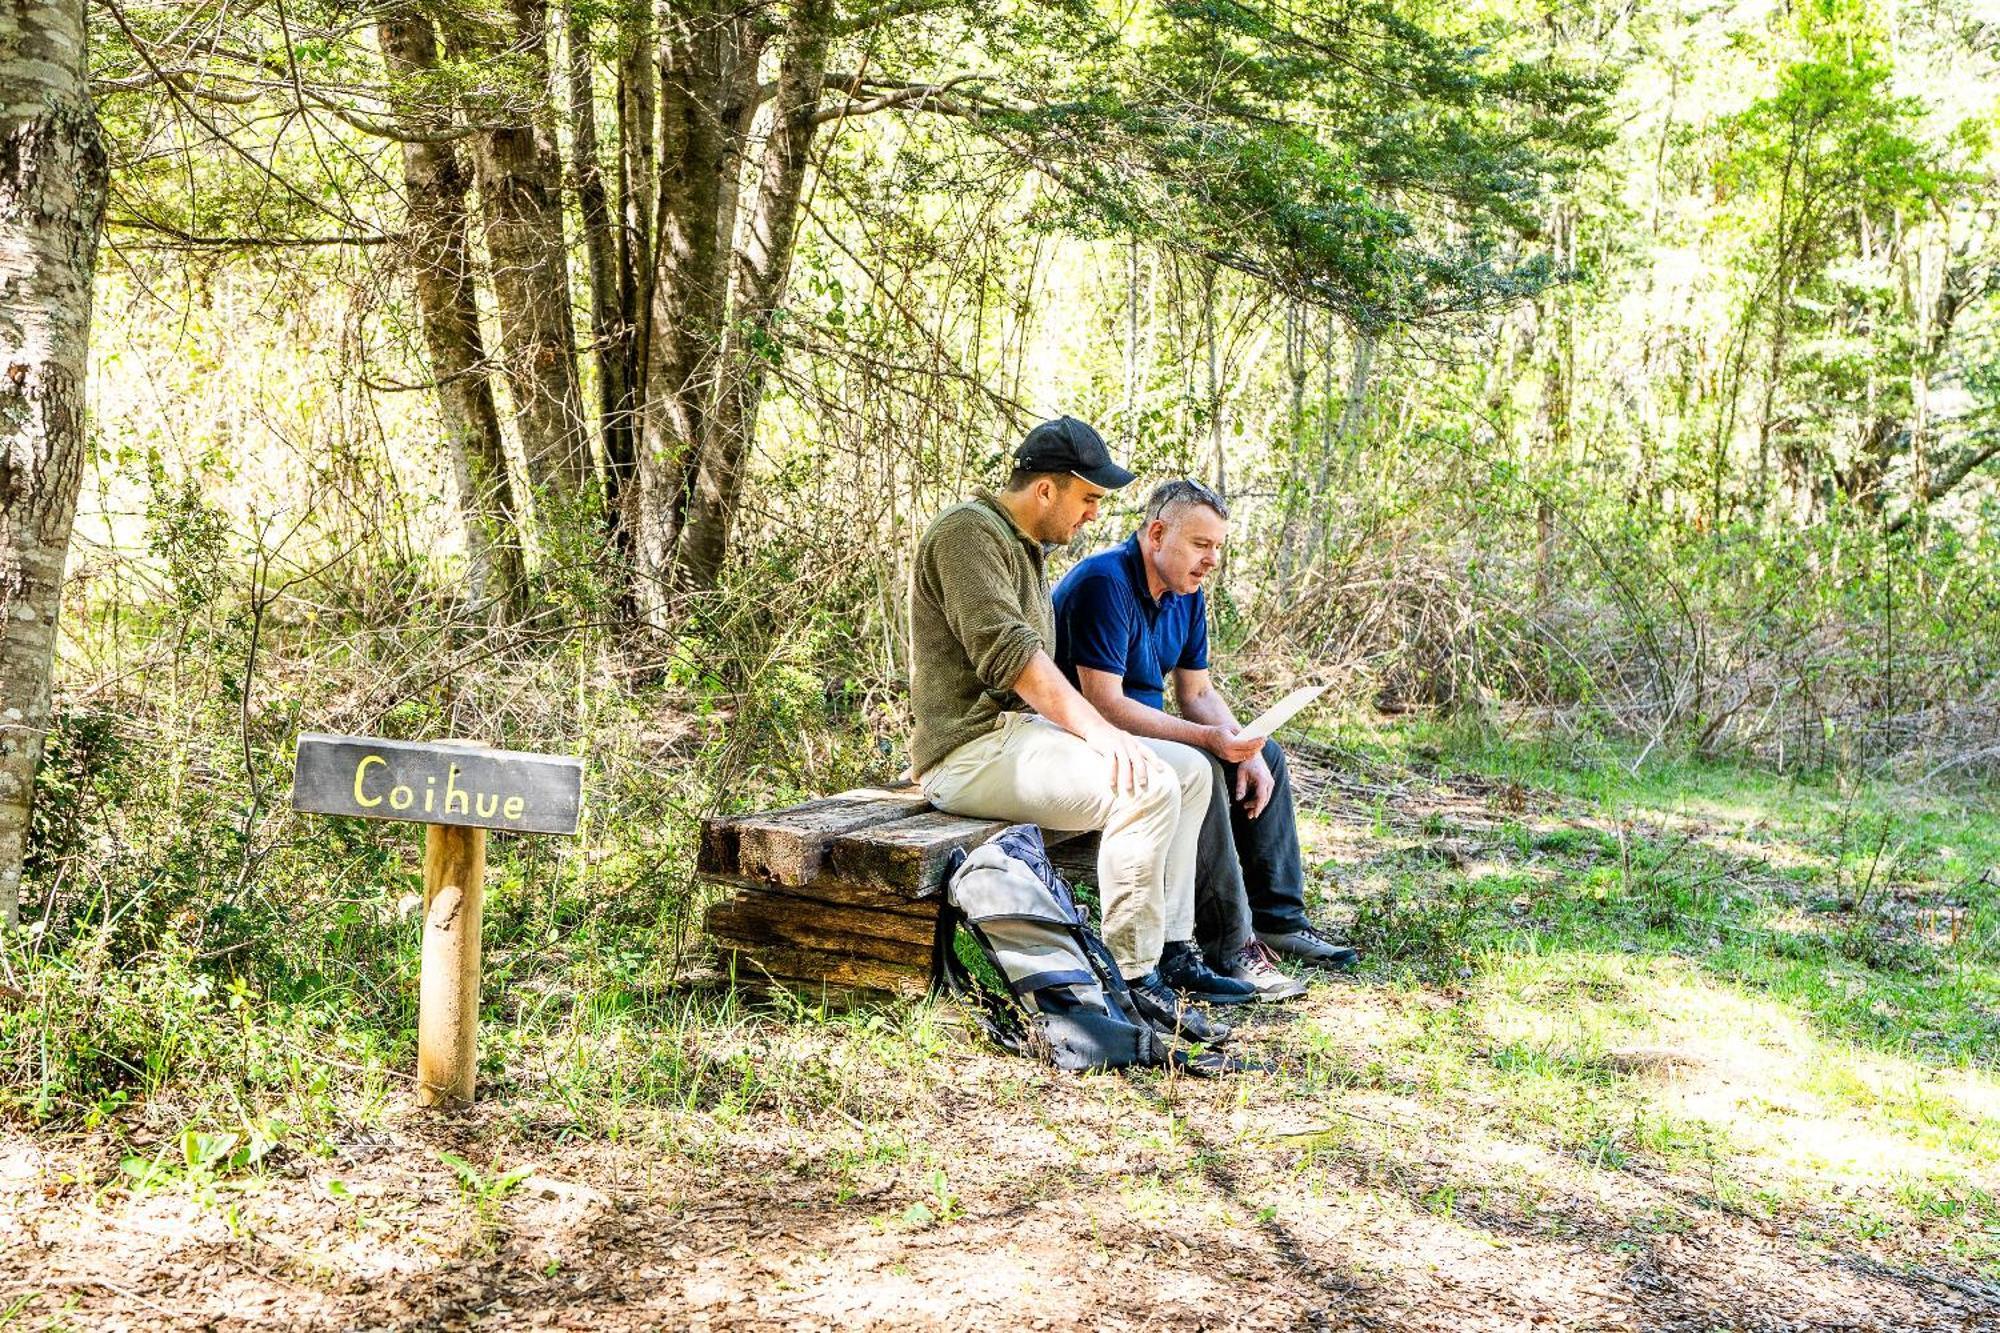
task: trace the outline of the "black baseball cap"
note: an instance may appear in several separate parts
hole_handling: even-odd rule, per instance
[[[1014,467],[1037,472],[1059,472],[1070,473],[1105,489],[1119,489],[1133,481],[1136,474],[1115,463],[1105,442],[1094,428],[1074,417],[1064,416],[1040,424],[1029,431],[1014,456]]]

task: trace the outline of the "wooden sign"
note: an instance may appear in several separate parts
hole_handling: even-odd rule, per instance
[[[425,823],[427,827],[424,866],[424,927],[419,985],[417,1101],[420,1106],[467,1104],[473,1099],[476,1070],[486,829],[574,835],[579,826],[582,762],[575,758],[496,750],[466,740],[424,743],[309,733],[298,740],[292,805],[298,811]]]
[[[298,811],[531,833],[574,834],[579,827],[582,761],[569,757],[489,749],[460,742],[422,743],[311,733],[299,737],[292,804]]]

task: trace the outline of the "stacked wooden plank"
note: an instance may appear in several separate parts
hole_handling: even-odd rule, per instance
[[[913,788],[855,790],[774,811],[704,820],[698,870],[707,880],[727,886],[730,894],[709,908],[704,925],[740,982],[830,993],[921,995],[925,989],[936,914],[936,900],[924,897],[941,880],[953,850],[977,846],[1006,826],[1001,822],[960,817],[933,810]]]
[[[704,924],[739,980],[752,985],[778,983],[801,989],[922,994],[926,982],[937,904],[919,899],[940,878],[952,850],[977,845],[1004,826],[992,821],[965,819],[937,812],[912,789],[859,789],[780,810],[704,821],[699,869],[707,879],[727,885],[731,893],[710,907]]]

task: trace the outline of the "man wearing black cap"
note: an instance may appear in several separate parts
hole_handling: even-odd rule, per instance
[[[1195,847],[1210,799],[1211,769],[1203,752],[1177,742],[1142,739],[1114,727],[1066,680],[1054,661],[1055,629],[1043,548],[1067,543],[1096,515],[1102,496],[1133,481],[1092,427],[1067,416],[1035,427],[1017,450],[1006,489],[953,506],[935,520],[919,545],[911,587],[913,766],[925,796],[944,811],[1068,830],[1102,830],[1098,869],[1104,937],[1149,1022],[1195,1041],[1216,1042],[1229,1034],[1184,1002],[1242,1003],[1256,996],[1254,985],[1210,971],[1193,943]]]

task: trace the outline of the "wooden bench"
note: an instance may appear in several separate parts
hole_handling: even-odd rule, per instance
[[[701,877],[730,891],[708,909],[704,925],[738,982],[756,988],[774,985],[847,999],[884,995],[920,996],[926,989],[937,903],[923,897],[941,881],[953,850],[977,846],[1007,826],[1004,822],[961,817],[934,810],[913,787],[849,791],[779,810],[703,820],[698,862]],[[1048,834],[1057,860],[1072,872],[1087,866],[1092,879],[1097,836]]]

